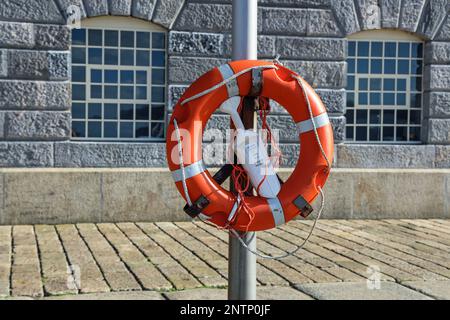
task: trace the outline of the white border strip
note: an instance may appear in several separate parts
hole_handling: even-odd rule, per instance
[[[275,226],[279,226],[280,225],[285,224],[285,220],[284,213],[281,203],[278,198],[268,198],[267,201],[271,209],[274,220]]]
[[[297,123],[297,126],[298,134],[307,133],[305,132],[313,131],[314,129],[312,121],[310,119],[303,121]],[[322,114],[313,118],[316,128],[320,128],[329,124],[330,122],[329,118],[326,112]]]
[[[188,166],[184,167],[186,179],[192,178],[193,177],[206,171],[206,167],[204,165],[202,160],[199,161]],[[182,172],[181,170],[183,169],[177,169],[179,170],[172,171],[172,175],[175,182],[179,182],[183,180]]]
[[[227,90],[228,92],[228,96],[231,97],[239,95],[239,89],[237,81],[237,79],[235,78],[226,83]],[[220,66],[219,65],[218,69],[221,74],[224,81],[229,79],[233,77],[234,73],[234,72],[228,63]]]

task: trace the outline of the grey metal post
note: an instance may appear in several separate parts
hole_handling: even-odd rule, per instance
[[[230,232],[229,239],[229,243],[228,300],[256,300],[256,257],[240,244],[238,240]],[[246,59],[257,60],[257,0],[233,0],[233,32],[232,43],[233,47],[232,56],[232,60],[242,60]],[[252,232],[240,233],[242,238],[248,246],[254,250],[256,249],[256,233]],[[251,124],[251,128],[255,126],[255,119],[254,116]],[[250,118],[254,112],[249,109],[243,112],[251,112]],[[248,118],[249,114],[245,114],[246,118]]]

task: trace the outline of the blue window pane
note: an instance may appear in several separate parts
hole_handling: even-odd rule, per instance
[[[421,132],[421,128],[419,127],[410,127],[410,133],[409,135],[410,141],[420,141]]]
[[[118,65],[118,50],[116,49],[105,49],[104,58],[105,64],[108,65]]]
[[[84,82],[86,81],[85,68],[86,67],[78,66],[73,66],[72,69],[72,81],[75,82]]]
[[[165,113],[165,109],[164,105],[152,105],[151,116],[151,120],[164,120]]]
[[[407,141],[408,133],[408,128],[406,127],[397,127],[396,130],[396,140],[399,141]]]
[[[151,126],[151,137],[160,139],[164,138],[164,124],[162,123],[152,123]]]
[[[346,127],[346,139],[349,140],[353,140],[354,138],[354,128],[352,127]]]
[[[359,79],[359,90],[364,90],[364,91],[368,90],[368,79],[366,78],[363,78]]]
[[[134,32],[130,31],[121,31],[121,47],[134,47]]]
[[[352,57],[354,57],[356,54],[356,42],[352,41],[349,41],[348,44],[348,55]]]
[[[405,106],[406,104],[406,94],[397,94],[397,105]]]
[[[134,82],[134,75],[133,71],[122,70],[120,73],[120,82],[123,84],[133,84]]]
[[[148,32],[137,32],[136,35],[136,46],[139,48],[150,48],[150,33]]]
[[[397,79],[397,91],[401,91],[405,92],[406,90],[406,81],[407,83],[406,79]]]
[[[91,91],[91,98],[97,99],[101,99],[102,97],[102,86],[100,85],[91,85],[90,89]]]
[[[355,65],[355,59],[348,59],[347,61],[348,73],[352,74],[355,73],[356,70]]]
[[[384,93],[383,96],[383,104],[389,106],[394,106],[395,104],[395,94],[393,93]]]
[[[102,71],[97,69],[92,69],[91,72],[91,82],[94,83],[102,83]]]
[[[165,98],[165,88],[161,87],[152,87],[152,102],[159,102],[163,103],[165,101],[164,96]]]
[[[139,84],[147,84],[147,72],[145,71],[136,71],[136,83]]]
[[[421,108],[422,102],[422,95],[420,94],[411,94],[410,98],[411,98],[410,104],[411,108]]]
[[[358,56],[361,57],[368,57],[369,55],[369,42],[358,42]]]
[[[382,74],[383,70],[383,66],[382,61],[381,59],[372,59],[371,62],[371,73],[374,74]]]
[[[150,55],[149,51],[143,50],[137,50],[136,53],[136,65],[139,66],[149,66],[150,64]]]
[[[160,67],[164,67],[165,65],[165,53],[161,51],[152,51],[152,66]]]
[[[381,110],[370,110],[370,124],[381,124]]]
[[[134,65],[134,51],[132,50],[121,50],[121,58],[120,56],[121,65]]]
[[[101,136],[101,122],[97,121],[93,122],[94,121],[90,121],[89,123],[88,121],[88,137],[95,138],[100,138]]]
[[[389,42],[385,43],[385,56],[388,57],[396,57],[397,55],[397,44],[394,42]]]
[[[397,110],[397,124],[407,124],[408,122],[408,111],[406,110]]]
[[[164,49],[165,47],[165,34],[163,33],[154,32],[153,34],[152,32],[152,47],[155,48],[160,49]]]
[[[386,91],[394,91],[395,89],[395,80],[393,79],[384,79],[384,83],[383,90]]]
[[[85,137],[85,122],[77,121],[73,121],[72,124],[72,137],[76,138],[80,138]]]
[[[392,59],[386,59],[384,62],[384,73],[387,74],[396,74],[396,60]]]
[[[91,119],[101,119],[102,115],[102,105],[98,103],[92,103],[88,104],[88,118]]]
[[[370,90],[375,91],[380,91],[381,89],[382,83],[382,79],[378,78],[374,78],[370,80]]]
[[[355,89],[355,77],[353,76],[348,76],[347,79],[347,90],[352,91]]]
[[[413,59],[412,61],[411,59],[411,74],[416,75],[421,75],[423,71],[422,66],[422,61]]]
[[[75,119],[84,119],[86,114],[85,105],[84,103],[73,103],[72,106],[72,118]]]
[[[85,100],[86,96],[86,89],[85,85],[72,84],[72,100]]]
[[[102,64],[102,49],[98,48],[89,48],[88,51],[88,60],[90,64]]]
[[[120,107],[120,119],[123,120],[133,120],[133,104],[121,104]]]
[[[359,124],[367,124],[368,122],[367,118],[368,114],[368,111],[366,110],[357,110],[356,113],[356,123]]]
[[[414,91],[422,91],[422,78],[420,77],[411,77],[411,90]]]
[[[113,120],[118,119],[118,105],[116,104],[105,104],[104,107],[104,118],[107,119],[111,119]]]
[[[118,31],[109,30],[105,30],[105,46],[117,47],[118,45]]]
[[[120,98],[123,99],[133,99],[134,97],[134,88],[131,86],[121,86],[120,89]]]
[[[143,100],[143,99],[147,99],[147,87],[142,86],[138,86],[137,88],[136,86],[136,99]]]
[[[164,85],[165,83],[165,70],[163,69],[152,69],[152,82],[153,84],[157,84]]]
[[[399,57],[409,58],[410,56],[410,43],[399,43],[398,54]]]
[[[383,141],[394,141],[394,127],[383,127]]]
[[[356,141],[367,141],[367,127],[356,127]]]
[[[115,86],[106,85],[104,88],[104,98],[107,99],[117,99],[118,97],[118,88],[119,87]]]
[[[369,141],[381,141],[381,127],[377,127],[379,126],[375,127],[370,127],[369,130]]]
[[[352,108],[354,107],[355,103],[354,104],[355,98],[354,93],[347,93],[347,107]]]
[[[102,40],[102,30],[88,30],[88,44],[90,45],[97,46],[101,46],[103,45]]]
[[[355,120],[354,122],[354,110],[347,110],[345,117],[346,115],[346,123],[349,124],[354,124]]]
[[[83,48],[73,48],[72,51],[72,63],[85,64],[86,62],[86,50]]]
[[[359,93],[358,96],[358,101],[359,105],[368,105],[368,94],[366,93]]]
[[[384,110],[383,113],[383,123],[386,124],[394,124],[395,117],[395,111],[393,110]]]
[[[148,138],[149,136],[150,124],[147,122],[137,122],[136,125],[136,130],[135,134],[136,138]]]
[[[370,105],[381,105],[381,93],[370,93]]]
[[[423,56],[423,44],[421,43],[413,43],[412,45],[412,49],[411,56],[414,58],[422,58]]]
[[[150,108],[148,104],[139,104],[137,105],[136,106],[136,120],[149,120],[150,112]]]
[[[367,74],[369,71],[369,60],[367,59],[358,59],[357,62],[357,72],[360,73]]]
[[[397,69],[398,74],[409,74],[410,69],[409,66],[409,61],[407,60],[399,60],[398,63],[398,71]]]
[[[120,125],[120,137],[123,138],[133,138],[133,123],[127,122],[121,122]]]
[[[383,43],[381,42],[374,42],[372,43],[371,52],[371,56],[374,57],[382,57],[383,55]]]
[[[86,29],[72,29],[72,44],[75,45],[85,45],[86,41]]]
[[[118,71],[116,70],[105,70],[104,73],[105,79],[105,83],[117,83],[118,81]]]
[[[107,138],[117,138],[118,132],[118,127],[117,122],[105,122],[104,125],[104,137]]]

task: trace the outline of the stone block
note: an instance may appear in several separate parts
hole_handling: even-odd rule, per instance
[[[132,0],[108,0],[108,6],[110,15],[117,16],[130,16],[131,12]]]
[[[381,29],[381,8],[379,5],[378,0],[356,0],[355,2],[359,11],[360,24],[361,30],[366,30]]]
[[[416,32],[424,36],[428,39],[433,39],[437,31],[443,20],[447,16],[448,8],[448,0],[430,0],[426,2],[422,12],[422,17],[420,21]]]
[[[34,36],[33,25],[29,23],[21,23],[1,21],[0,24],[0,47],[11,48],[29,48],[33,47],[35,43]]]
[[[55,145],[55,166],[60,167],[166,167],[166,155],[164,143],[145,143],[140,144],[136,143],[131,144],[127,143],[104,143],[74,142],[57,142]]]
[[[435,147],[430,145],[371,145],[343,144],[337,146],[337,167],[342,168],[434,168]]]
[[[314,88],[333,88],[340,89],[345,86],[346,78],[346,66],[345,62],[333,62],[311,61],[283,61],[287,67],[297,72]]]
[[[257,48],[258,52],[258,59],[264,58],[268,58],[272,59],[276,57],[275,44],[275,37],[269,36],[260,35],[257,40],[258,42]],[[224,54],[227,58],[231,57],[232,53],[232,37],[230,34],[226,34],[224,40]]]
[[[169,35],[169,53],[176,55],[203,56],[219,56],[223,55],[224,47],[224,35],[220,34],[189,32],[182,32],[172,31]]]
[[[353,0],[335,0],[330,2],[330,4],[333,9],[338,22],[342,25],[343,30],[346,36],[360,31],[359,23],[356,12],[355,4]]]
[[[89,17],[93,17],[97,16],[108,15],[108,0],[91,0],[87,1],[84,1],[84,4],[86,12],[88,16]]]
[[[180,13],[174,27],[175,30],[205,32],[213,32],[222,33],[231,31],[232,23],[232,7],[229,5],[214,4],[206,3],[197,3],[187,2],[185,6]]]
[[[381,3],[381,26],[384,28],[398,28],[399,19],[400,15],[402,1],[400,0],[382,0]]]
[[[282,59],[310,60],[314,59],[321,60],[345,60],[347,43],[345,40],[337,39],[314,38],[280,37],[276,41],[276,52],[281,55]]]
[[[29,22],[38,23],[52,23],[59,24],[64,23],[64,19],[54,1],[29,0],[25,1],[9,0],[2,0],[0,8],[0,20]]]
[[[168,111],[171,112],[185,91],[188,87],[187,86],[175,85],[169,85],[168,92],[169,90],[168,99]]]
[[[424,94],[425,109],[424,107],[424,118],[439,118],[443,117],[446,118],[450,118],[450,92],[428,92]]]
[[[83,0],[56,0],[63,13],[63,15],[67,18],[69,14],[68,10],[69,10],[71,6],[76,6],[78,7],[80,12],[81,18],[86,18],[86,11],[83,4]]]
[[[7,54],[7,50],[1,49],[0,50],[0,78],[4,78],[7,77],[8,73],[8,63]]]
[[[342,116],[338,117],[330,117],[330,121],[333,128],[333,130],[334,138],[335,142],[343,142],[345,139],[345,130],[346,120],[345,116]]]
[[[450,119],[430,119],[429,118],[427,127],[428,129],[428,140],[427,142],[434,144],[450,144]]]
[[[0,140],[4,138],[5,135],[4,134],[5,128],[4,130],[5,126],[5,112],[0,112]]]
[[[422,10],[426,0],[410,0],[402,2],[402,7],[399,24],[399,28],[411,32],[416,32],[418,24],[421,16]]]
[[[70,84],[67,82],[41,82],[29,81],[3,80],[0,83],[0,109],[9,109],[13,108],[22,109],[34,108],[37,109],[45,109],[66,110],[70,108]]]
[[[147,20],[151,20],[156,4],[157,0],[133,0],[132,7],[132,14],[134,17],[143,19]]]
[[[53,166],[53,144],[44,142],[0,142],[0,167],[49,167]]]
[[[440,29],[437,33],[435,39],[435,40],[442,41],[450,41],[450,20],[449,16],[447,16]]]
[[[342,32],[339,27],[334,15],[332,11],[330,10],[312,9],[308,9],[307,14],[307,28],[306,32],[307,36],[314,37],[314,36],[321,37],[338,37],[342,36]]]
[[[328,113],[333,114],[342,114],[345,112],[346,100],[346,92],[344,89],[338,90],[319,89],[315,91],[320,97],[326,108]]]
[[[425,62],[428,64],[450,64],[450,43],[446,42],[428,42],[425,47]]]
[[[6,124],[4,130],[5,138],[9,140],[65,140],[70,138],[71,130],[71,114],[68,112],[38,111],[28,111],[12,112],[5,112],[5,118]]]
[[[69,50],[71,43],[71,29],[64,25],[43,25],[35,24],[34,28],[35,48],[38,49],[61,50]]]
[[[228,62],[226,59],[212,58],[202,58],[180,57],[175,57],[171,56],[173,57],[169,57],[169,81],[175,83],[186,83],[190,84],[203,74],[210,70],[223,64]]]
[[[435,163],[436,168],[441,168],[450,169],[450,146],[441,145],[437,145],[435,146],[436,150],[436,154]],[[450,178],[449,176],[448,180],[449,186],[450,184]],[[450,188],[446,189],[449,190],[446,192],[450,192]],[[450,195],[448,198],[450,199]]]
[[[430,65],[425,67],[424,76],[425,90],[446,91],[450,86],[450,65]]]
[[[154,10],[153,17],[152,21],[165,27],[171,29],[173,24],[179,13],[184,4],[185,0],[167,0],[163,1],[158,1],[158,2]]]

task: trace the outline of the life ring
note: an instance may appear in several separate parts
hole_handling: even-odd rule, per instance
[[[295,73],[278,63],[255,60],[243,60],[228,63],[207,72],[192,84],[185,92],[175,106],[167,130],[167,138],[166,145],[168,165],[180,194],[186,199],[190,198],[196,207],[200,208],[202,216],[220,227],[230,227],[239,231],[259,231],[271,229],[288,222],[298,215],[307,216],[312,210],[311,203],[315,200],[330,174],[329,165],[332,161],[334,148],[333,131],[325,108],[320,98],[308,84]],[[224,101],[234,96],[247,96],[255,92],[255,85],[258,74],[263,85],[259,90],[259,95],[277,102],[287,110],[297,125],[301,149],[297,164],[290,177],[283,184],[277,198],[269,199],[258,196],[245,197],[246,206],[240,206],[236,195],[225,189],[217,182],[205,167],[202,160],[202,142],[203,132],[208,120]],[[229,226],[229,217],[233,211],[233,225]],[[188,132],[190,137],[180,137],[180,132]],[[249,215],[248,208],[252,209],[253,219]]]

